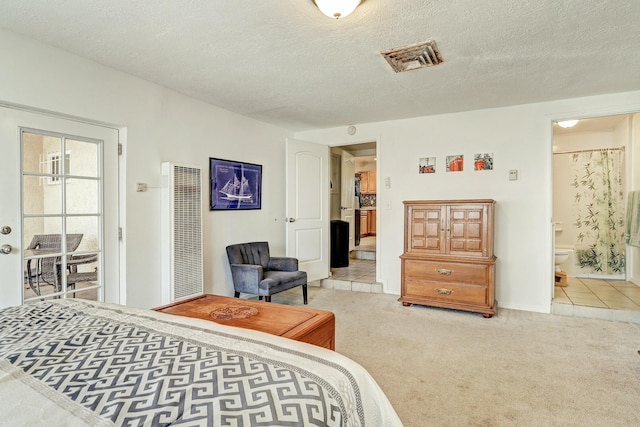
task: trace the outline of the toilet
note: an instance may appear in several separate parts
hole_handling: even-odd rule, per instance
[[[573,252],[569,249],[560,249],[556,248],[554,251],[554,255],[555,271],[557,272],[562,271],[561,266],[563,264],[569,259],[569,255]]]
[[[567,275],[566,271],[562,270],[562,265],[568,261],[573,251],[572,249],[567,249],[555,248],[554,251],[555,277],[555,285],[557,286],[566,287],[568,283],[567,280]]]
[[[567,286],[567,272],[562,269],[562,265],[566,263],[573,254],[573,246],[554,247],[554,251],[555,279],[556,285],[561,286]],[[553,226],[556,237],[562,232],[563,226],[561,222],[554,222]],[[569,265],[570,270],[572,265]],[[573,271],[568,272],[573,274]],[[555,244],[555,238],[554,241]]]

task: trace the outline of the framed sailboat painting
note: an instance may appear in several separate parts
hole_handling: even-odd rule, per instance
[[[210,210],[238,210],[261,209],[262,189],[262,165],[227,160],[214,158],[210,158]]]

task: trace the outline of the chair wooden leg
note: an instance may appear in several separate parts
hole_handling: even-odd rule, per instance
[[[266,302],[270,303],[271,301],[271,296],[265,296],[264,299],[265,297],[265,302]]]
[[[240,292],[234,292],[234,296],[235,298],[239,298],[240,296]]]
[[[307,284],[303,284],[305,285],[302,285],[303,297],[303,301],[304,305],[307,305],[308,300],[307,295]]]

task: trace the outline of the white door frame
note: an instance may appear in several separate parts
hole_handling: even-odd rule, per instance
[[[56,119],[110,129],[117,132],[117,147],[113,148],[118,150],[116,174],[118,178],[117,197],[117,207],[116,221],[118,225],[119,234],[118,243],[118,249],[115,255],[118,266],[118,271],[114,273],[118,280],[117,299],[112,299],[107,297],[107,301],[126,305],[126,247],[124,243],[124,233],[121,225],[125,223],[126,211],[125,198],[126,174],[124,148],[127,132],[127,128],[110,123],[87,119],[82,117],[65,114],[52,111],[13,103],[0,100],[0,108],[4,108],[18,112],[23,112],[40,116],[44,118],[48,117]],[[20,223],[19,230],[22,235],[21,214],[22,208],[16,214]],[[19,149],[15,160],[17,165],[21,164],[21,154]],[[17,191],[18,203],[21,199],[22,185],[19,185]],[[18,139],[11,142],[15,144]],[[20,249],[22,246],[22,241],[20,241]],[[18,134],[15,138],[19,138]]]
[[[383,292],[386,288],[386,282],[382,281],[380,275],[383,255],[380,250],[381,248],[381,237],[383,237],[380,226],[380,219],[382,215],[380,214],[381,206],[377,195],[377,205],[376,226],[376,258],[375,262],[376,266],[376,282],[383,284]],[[379,137],[374,138],[368,138],[363,140],[357,141],[342,142],[330,145],[329,148],[340,148],[347,145],[354,145],[365,144],[375,142],[376,149],[376,184],[377,192],[379,195],[381,188],[379,184],[380,179],[380,160],[381,158],[379,148],[380,144]],[[327,202],[331,202],[330,197]]]
[[[554,260],[555,244],[555,232],[553,224],[553,197],[554,185],[553,162],[553,145],[554,135],[553,126],[554,122],[578,118],[586,119],[623,114],[636,114],[640,113],[640,104],[632,104],[623,107],[619,106],[599,108],[593,108],[581,109],[547,116],[548,123],[547,140],[548,153],[547,162],[547,167],[549,179],[549,187],[547,193],[547,204],[548,208],[547,212],[548,224],[547,234],[550,247],[548,259],[550,284],[549,295],[550,312],[553,313],[553,302],[555,290],[555,264]],[[631,164],[631,158],[633,149],[627,151],[625,169],[626,186],[625,191],[640,190],[640,173],[634,177],[634,171]],[[640,286],[640,274],[636,273],[640,270],[640,264],[636,262],[627,249],[626,259],[627,263],[626,270],[627,281],[631,281]],[[635,153],[635,156],[640,156],[640,153]]]

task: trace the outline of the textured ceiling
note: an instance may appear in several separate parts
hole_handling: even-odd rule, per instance
[[[235,112],[293,130],[305,130],[460,111],[640,89],[640,0],[547,0],[525,1],[501,0],[365,0],[353,14],[341,20],[331,20],[319,12],[310,0],[161,0],[147,1],[113,0],[102,2],[82,0],[1,0],[0,5],[0,26]],[[435,39],[445,62],[439,66],[396,74],[378,52],[429,40]]]

